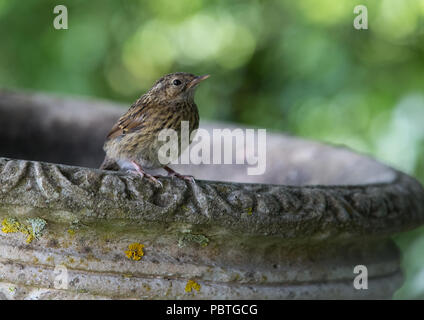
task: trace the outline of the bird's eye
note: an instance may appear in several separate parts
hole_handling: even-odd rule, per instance
[[[174,85],[179,86],[181,83],[181,81],[177,79],[176,78],[173,82]]]

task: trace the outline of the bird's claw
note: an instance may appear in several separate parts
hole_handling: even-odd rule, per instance
[[[172,177],[176,177],[183,180],[193,183],[195,183],[195,180],[193,176],[189,175],[185,175],[179,174],[175,172],[173,173],[168,173],[168,176]]]
[[[164,168],[167,172],[167,176],[173,177],[176,176],[176,177],[189,182],[194,183],[195,183],[195,180],[193,176],[189,175],[184,175],[180,174],[169,167],[167,166],[164,167]]]
[[[128,173],[130,173],[130,175],[138,177],[142,179],[145,177],[157,185],[159,185],[162,189],[163,185],[158,179],[157,179],[153,176],[141,170],[137,170],[137,169],[135,170],[127,170]]]
[[[145,174],[148,179],[156,184],[158,184],[162,189],[163,187],[163,185],[161,181],[160,181],[155,177],[151,175],[145,173]]]

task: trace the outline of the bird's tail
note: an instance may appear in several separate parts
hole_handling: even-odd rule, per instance
[[[119,167],[115,160],[111,159],[106,156],[105,157],[100,167],[101,170],[109,170],[118,171],[119,169]]]

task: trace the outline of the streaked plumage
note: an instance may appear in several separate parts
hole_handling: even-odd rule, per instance
[[[152,169],[163,167],[168,173],[186,179],[190,178],[178,174],[168,167],[160,163],[158,157],[158,150],[165,142],[158,141],[158,134],[163,129],[173,129],[180,133],[182,121],[189,121],[189,133],[198,128],[199,122],[198,108],[194,102],[194,94],[197,84],[209,76],[196,77],[192,74],[179,72],[167,75],[158,80],[147,93],[141,96],[118,121],[112,128],[107,137],[104,146],[106,157],[100,168],[105,170],[118,168],[136,170],[141,176],[145,175],[155,182],[161,182],[144,172],[143,168]],[[179,148],[179,156],[183,150]]]

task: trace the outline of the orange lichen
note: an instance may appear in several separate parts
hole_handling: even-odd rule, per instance
[[[144,245],[139,243],[133,243],[128,246],[128,250],[125,251],[126,257],[130,259],[132,259],[136,261],[140,260],[143,255],[144,257],[144,253],[143,251]]]
[[[189,280],[187,283],[185,288],[185,292],[192,292],[193,289],[197,291],[199,291],[201,287],[200,284],[199,284],[192,280]]]

